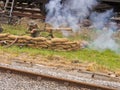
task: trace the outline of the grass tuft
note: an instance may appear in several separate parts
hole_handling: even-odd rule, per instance
[[[103,51],[105,52],[101,52],[94,50],[89,49],[85,49],[78,51],[74,51],[66,52],[60,51],[56,51],[41,49],[37,49],[29,48],[25,47],[21,48],[14,46],[13,47],[7,48],[0,47],[0,51],[1,50],[5,52],[18,54],[25,53],[23,54],[28,54],[32,56],[37,55],[42,55],[44,56],[52,59],[55,56],[59,56],[71,61],[78,60],[81,62],[87,63],[85,62],[91,63],[95,63],[95,66],[93,65],[91,65],[95,67],[93,68],[96,68],[96,70],[102,68],[106,68],[112,71],[117,70],[120,68],[120,55],[115,53],[116,52],[113,52],[109,50]]]
[[[18,54],[18,55],[22,53],[31,55],[32,56],[38,55],[42,55],[46,57],[51,59],[55,58],[59,58],[59,56],[63,58],[65,58],[65,60],[68,60],[72,62],[72,61],[76,61],[77,59],[77,62],[92,63],[88,68],[88,70],[104,70],[109,69],[107,70],[115,71],[120,70],[120,54],[118,54],[110,50],[106,50],[102,52],[96,51],[98,50],[93,50],[88,48],[77,51],[61,52],[63,51],[56,51],[41,49],[36,49],[24,47],[22,48],[14,46],[13,46],[9,48],[0,47],[0,52],[2,51],[10,53]],[[25,27],[21,27],[20,25],[15,26],[7,25],[3,25],[4,31],[4,33],[10,33],[16,35],[20,35],[25,34],[26,29]],[[91,33],[87,33],[90,31],[84,30],[86,31],[82,31],[84,32],[79,34],[81,35],[77,35],[72,37],[67,37],[71,40],[79,40],[81,39],[90,40],[95,37],[90,37],[92,36]],[[59,32],[55,32],[55,36],[62,38],[63,37],[61,33]],[[43,33],[43,36],[47,36],[48,33]],[[96,33],[92,31],[93,35],[94,34]]]

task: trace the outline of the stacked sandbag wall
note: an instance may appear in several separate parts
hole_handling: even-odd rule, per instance
[[[12,43],[15,45],[20,46],[26,46],[34,48],[39,48],[50,49],[60,51],[68,51],[79,50],[80,48],[80,42],[76,41],[69,41],[68,39],[64,38],[56,38],[48,39],[44,37],[41,37],[33,38],[29,36],[19,36],[7,34],[0,34],[0,39],[1,43],[3,41],[5,41],[8,45]]]

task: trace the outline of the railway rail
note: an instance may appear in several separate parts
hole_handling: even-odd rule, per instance
[[[46,79],[58,82],[63,83],[69,83],[66,85],[75,85],[80,88],[82,87],[92,90],[116,90],[105,86],[103,86],[92,84],[82,82],[73,80],[71,80],[63,78],[56,77],[42,74],[33,72],[32,71],[28,71],[19,69],[11,68],[12,67],[1,66],[0,64],[0,70],[9,71],[14,72],[12,73],[17,73],[31,75],[33,77],[37,77],[38,76],[44,79]]]

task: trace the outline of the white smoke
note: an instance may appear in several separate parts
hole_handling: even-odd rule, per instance
[[[80,30],[80,28],[79,23],[80,23],[86,18],[90,15],[90,18],[93,24],[92,24],[97,30],[101,30],[103,32],[98,35],[98,37],[92,42],[93,43],[89,46],[95,49],[100,50],[110,49],[114,51],[118,51],[116,50],[120,47],[119,46],[112,37],[114,33],[115,29],[116,31],[117,29],[116,23],[111,22],[110,19],[113,14],[113,10],[109,10],[103,13],[99,13],[95,12],[91,13],[92,8],[96,5],[97,5],[97,0],[63,0],[63,3],[61,3],[61,0],[50,0],[48,4],[46,6],[47,14],[46,18],[46,22],[53,26],[57,28],[63,26],[71,27],[73,30],[75,32],[79,30]],[[69,34],[65,33],[66,36]]]
[[[61,0],[50,0],[48,4],[46,6],[47,14],[46,18],[46,22],[50,24],[54,27],[67,26],[71,27],[73,30],[73,31],[77,32],[75,31],[80,30],[80,26],[78,24],[85,18],[90,14],[90,10],[93,9],[91,8],[97,4],[97,1],[95,0],[63,0],[63,3],[61,3]]]
[[[116,51],[117,53],[119,46],[112,37],[112,36],[114,32],[113,30],[109,30],[107,31],[103,31],[103,32],[98,38],[97,36],[97,40],[96,38],[92,44],[92,48],[96,49],[97,50],[102,50],[109,49],[113,51]]]
[[[97,29],[102,30],[105,26],[106,25],[110,22],[110,19],[113,14],[113,10],[109,10],[103,13],[101,13],[93,12],[90,17],[90,18],[92,22],[94,27]]]
[[[93,13],[92,12],[91,19],[93,23],[93,25],[96,29],[101,30],[98,36],[92,43],[90,46],[91,47],[98,50],[102,50],[109,49],[113,51],[117,52],[119,48],[119,46],[116,42],[113,37],[113,35],[117,29],[118,28],[116,23],[111,21],[110,20],[110,19],[113,14],[113,10],[109,10],[103,13],[95,13],[97,12]]]

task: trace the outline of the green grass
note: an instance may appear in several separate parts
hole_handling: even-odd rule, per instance
[[[24,35],[30,35],[26,33],[27,29],[28,28],[21,26],[23,25],[15,25],[17,26],[9,25],[3,25],[4,30],[3,33],[8,33],[16,35],[21,35],[19,36]],[[77,34],[73,36],[73,34],[71,37],[71,35],[67,37],[68,39],[73,41],[76,40],[84,39],[85,40],[90,40],[91,38],[90,37],[90,33],[86,33],[86,31],[84,32],[83,33],[79,35]],[[56,37],[60,38],[64,38],[65,36],[64,37],[60,31],[53,31],[53,35]],[[47,32],[41,32],[41,34],[40,35],[44,37],[46,37],[50,34]]]
[[[21,35],[25,34],[26,30],[25,27],[20,26],[22,25],[11,26],[13,25],[3,25],[4,30],[3,33],[8,33],[16,35]]]
[[[13,26],[11,25],[3,25],[4,30],[3,33],[8,33],[16,35],[30,35],[26,33],[27,29],[27,28],[20,25]],[[53,33],[55,37],[63,38],[63,36],[61,32],[58,32],[54,31]],[[41,32],[40,35],[44,37],[47,37],[49,34],[49,32]]]
[[[58,55],[65,58],[65,59],[73,61],[74,60],[79,60],[81,62],[90,62],[88,63],[94,62],[98,65],[105,67],[108,69],[113,71],[116,70],[120,69],[120,54],[116,54],[116,53],[109,50],[107,50],[103,52],[95,51],[97,50],[85,49],[77,51],[64,52],[62,51],[56,51],[41,49],[37,49],[29,48],[25,47],[21,48],[13,46],[14,47],[6,48],[0,47],[0,51],[1,50],[5,52],[14,53],[20,54],[21,53],[25,53],[31,55],[41,55],[46,56],[44,57]]]
[[[65,58],[66,59],[71,61],[78,60],[81,62],[88,62],[92,63],[93,62],[100,66],[105,67],[110,70],[114,71],[115,70],[120,70],[120,54],[116,54],[115,52],[108,50],[106,50],[102,52],[100,52],[96,50],[92,50],[88,48],[77,51],[64,52],[60,51],[56,51],[41,49],[37,49],[29,48],[25,47],[21,48],[13,46],[14,47],[6,48],[0,47],[0,50],[4,51],[4,52],[20,54],[21,53],[25,53],[31,55],[42,55],[46,57],[51,56],[58,55]],[[4,29],[4,33],[10,33],[16,35],[20,35],[25,34],[26,28],[18,25],[16,26],[7,25],[3,25]],[[82,39],[89,40],[92,38],[89,38],[91,34],[91,33],[87,33],[87,31],[83,32],[85,34],[78,35],[77,37],[77,35],[73,37],[67,37],[71,40],[78,40]],[[61,33],[59,32],[54,32],[56,37],[60,37],[61,38],[63,37]],[[47,36],[48,33],[43,32],[42,34],[43,36]],[[91,32],[93,33],[95,32]]]

